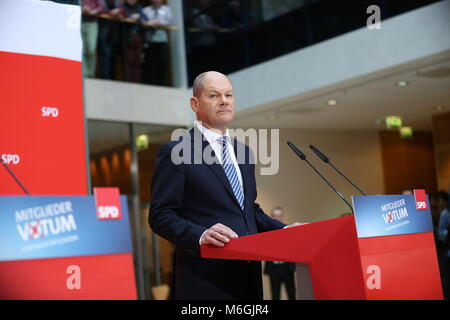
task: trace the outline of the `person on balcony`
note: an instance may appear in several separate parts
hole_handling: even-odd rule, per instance
[[[144,83],[167,86],[169,85],[169,59],[170,55],[169,48],[169,37],[168,30],[161,27],[172,25],[173,19],[172,12],[169,6],[163,4],[162,0],[152,0],[151,5],[144,8],[143,11],[149,23],[154,26],[145,32],[144,53],[145,51],[144,66]]]

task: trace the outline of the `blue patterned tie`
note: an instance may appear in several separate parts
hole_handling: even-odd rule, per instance
[[[222,144],[222,166],[229,181],[232,189],[237,200],[242,210],[244,210],[244,196],[242,187],[235,167],[232,161],[227,145],[228,140],[228,136],[224,136],[218,139]]]

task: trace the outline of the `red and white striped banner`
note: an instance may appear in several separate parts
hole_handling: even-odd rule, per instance
[[[81,61],[82,51],[82,43],[80,29],[81,11],[79,6],[58,4],[50,1],[20,0],[0,0],[0,88],[1,92],[0,143],[0,157],[11,169],[32,195],[59,195],[63,194],[82,195],[87,194],[87,181]],[[23,191],[5,169],[0,167],[0,195],[22,195]]]

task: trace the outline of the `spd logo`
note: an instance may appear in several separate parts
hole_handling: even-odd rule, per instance
[[[427,204],[425,190],[423,189],[414,189],[414,194],[416,206],[417,211],[418,210],[426,210],[428,209]]]
[[[41,113],[42,117],[51,117],[55,118],[58,117],[59,113],[59,112],[58,108],[52,107],[47,107],[45,106],[41,108]]]
[[[422,201],[418,202],[417,203],[417,209],[420,210],[425,210],[426,208],[426,202]]]
[[[19,164],[20,162],[20,156],[17,154],[2,154],[1,156],[1,160],[3,163],[10,164]]]
[[[116,206],[99,206],[98,209],[97,215],[98,219],[118,219],[120,211],[119,210]]]
[[[96,215],[98,220],[117,220],[122,219],[122,214],[120,202],[119,188],[94,188],[94,192],[96,207]]]

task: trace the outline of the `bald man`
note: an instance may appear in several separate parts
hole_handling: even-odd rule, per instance
[[[199,75],[194,82],[190,105],[198,121],[188,133],[177,141],[173,141],[163,145],[159,151],[152,181],[152,196],[149,220],[150,225],[154,232],[175,244],[173,279],[171,294],[173,299],[263,299],[261,268],[261,263],[256,261],[206,259],[199,257],[199,246],[205,244],[221,247],[238,237],[282,228],[286,225],[266,215],[255,201],[257,196],[254,172],[255,168],[249,148],[229,136],[228,126],[235,117],[235,101],[231,81],[224,75],[217,72],[207,72]],[[205,159],[205,155],[209,155],[211,159]]]

